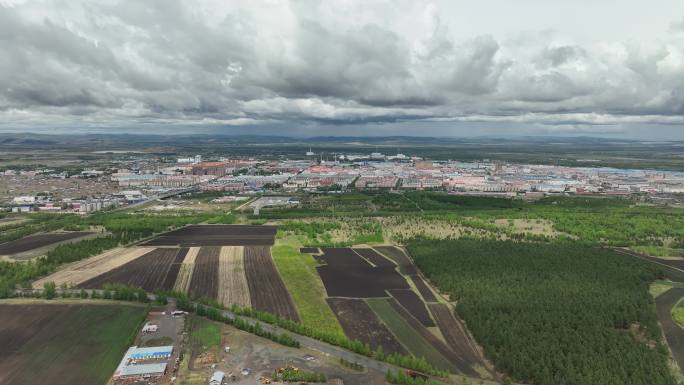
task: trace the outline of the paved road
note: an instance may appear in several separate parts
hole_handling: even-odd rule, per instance
[[[672,352],[673,357],[677,362],[680,370],[684,370],[684,329],[677,324],[672,318],[671,311],[680,299],[684,297],[684,288],[672,288],[667,291],[656,298],[656,308],[658,319],[662,327],[668,344]]]

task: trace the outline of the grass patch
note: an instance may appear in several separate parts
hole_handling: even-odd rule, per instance
[[[220,345],[221,337],[219,325],[199,317],[193,317],[193,329],[191,335],[194,340],[205,349]]]
[[[429,363],[438,368],[446,370],[451,370],[452,366],[447,359],[443,356],[433,347],[397,313],[385,299],[366,299],[366,301],[371,308],[397,339],[413,356],[425,358]]]
[[[665,280],[656,280],[650,285],[649,289],[649,293],[655,298],[669,290],[669,289],[674,287],[679,288],[684,288],[684,283],[676,282]]]
[[[275,245],[272,250],[272,255],[277,268],[287,288],[290,293],[302,319],[303,324],[317,330],[344,335],[341,327],[336,317],[325,300],[326,296],[325,289],[316,270],[317,262],[310,254],[300,254],[296,246],[288,245]]]
[[[683,257],[684,255],[681,250],[668,247],[658,246],[632,246],[631,249],[637,252],[653,256],[660,257]]]

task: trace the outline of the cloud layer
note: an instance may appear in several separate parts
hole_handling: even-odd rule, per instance
[[[459,10],[442,3],[397,1],[357,2],[302,1],[226,2],[192,2],[177,0],[139,1],[0,1],[0,127],[53,125],[66,126],[203,125],[207,126],[361,124],[392,122],[481,122],[568,126],[639,124],[684,125],[684,18],[667,11],[673,20],[661,26],[665,37],[640,40],[575,39],[572,32],[522,28],[504,36],[486,33],[460,34],[449,16]]]

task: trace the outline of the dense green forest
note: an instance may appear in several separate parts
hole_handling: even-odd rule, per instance
[[[669,385],[676,384],[667,366],[667,349],[662,343],[652,300],[648,292],[649,283],[662,276],[662,272],[652,265],[608,250],[567,243],[524,243],[509,241],[456,240],[441,241],[415,240],[407,245],[418,266],[436,286],[458,301],[457,310],[496,367],[516,380],[542,385],[572,384],[577,385]]]

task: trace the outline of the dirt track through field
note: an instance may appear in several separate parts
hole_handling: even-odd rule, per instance
[[[244,246],[223,246],[219,256],[219,276],[218,301],[224,305],[228,306],[235,304],[241,307],[246,308],[251,306],[251,301],[245,272],[244,261]]]
[[[186,293],[189,291],[190,283],[193,273],[196,258],[198,254],[200,247],[191,247],[186,254],[180,266],[173,288],[173,290],[177,292]]]
[[[276,268],[271,256],[270,247],[262,246],[245,246],[244,257],[245,271],[251,299],[251,304],[254,309],[269,312],[294,321],[301,322],[293,301],[282,280]]]
[[[201,247],[197,256],[195,262],[189,289],[190,296],[199,297],[215,299],[218,293],[218,272],[219,256],[221,247],[211,246]]]
[[[672,319],[672,310],[679,300],[684,297],[684,288],[672,288],[660,295],[655,299],[657,316],[660,323],[673,356],[678,364],[680,371],[684,369],[684,330]]]
[[[42,288],[46,282],[54,282],[58,287],[65,283],[70,286],[76,286],[91,279],[128,263],[136,259],[153,250],[153,248],[139,247],[133,247],[131,248],[118,248],[110,250],[96,256],[64,266],[62,269],[48,276],[38,280],[33,283],[33,288]]]

